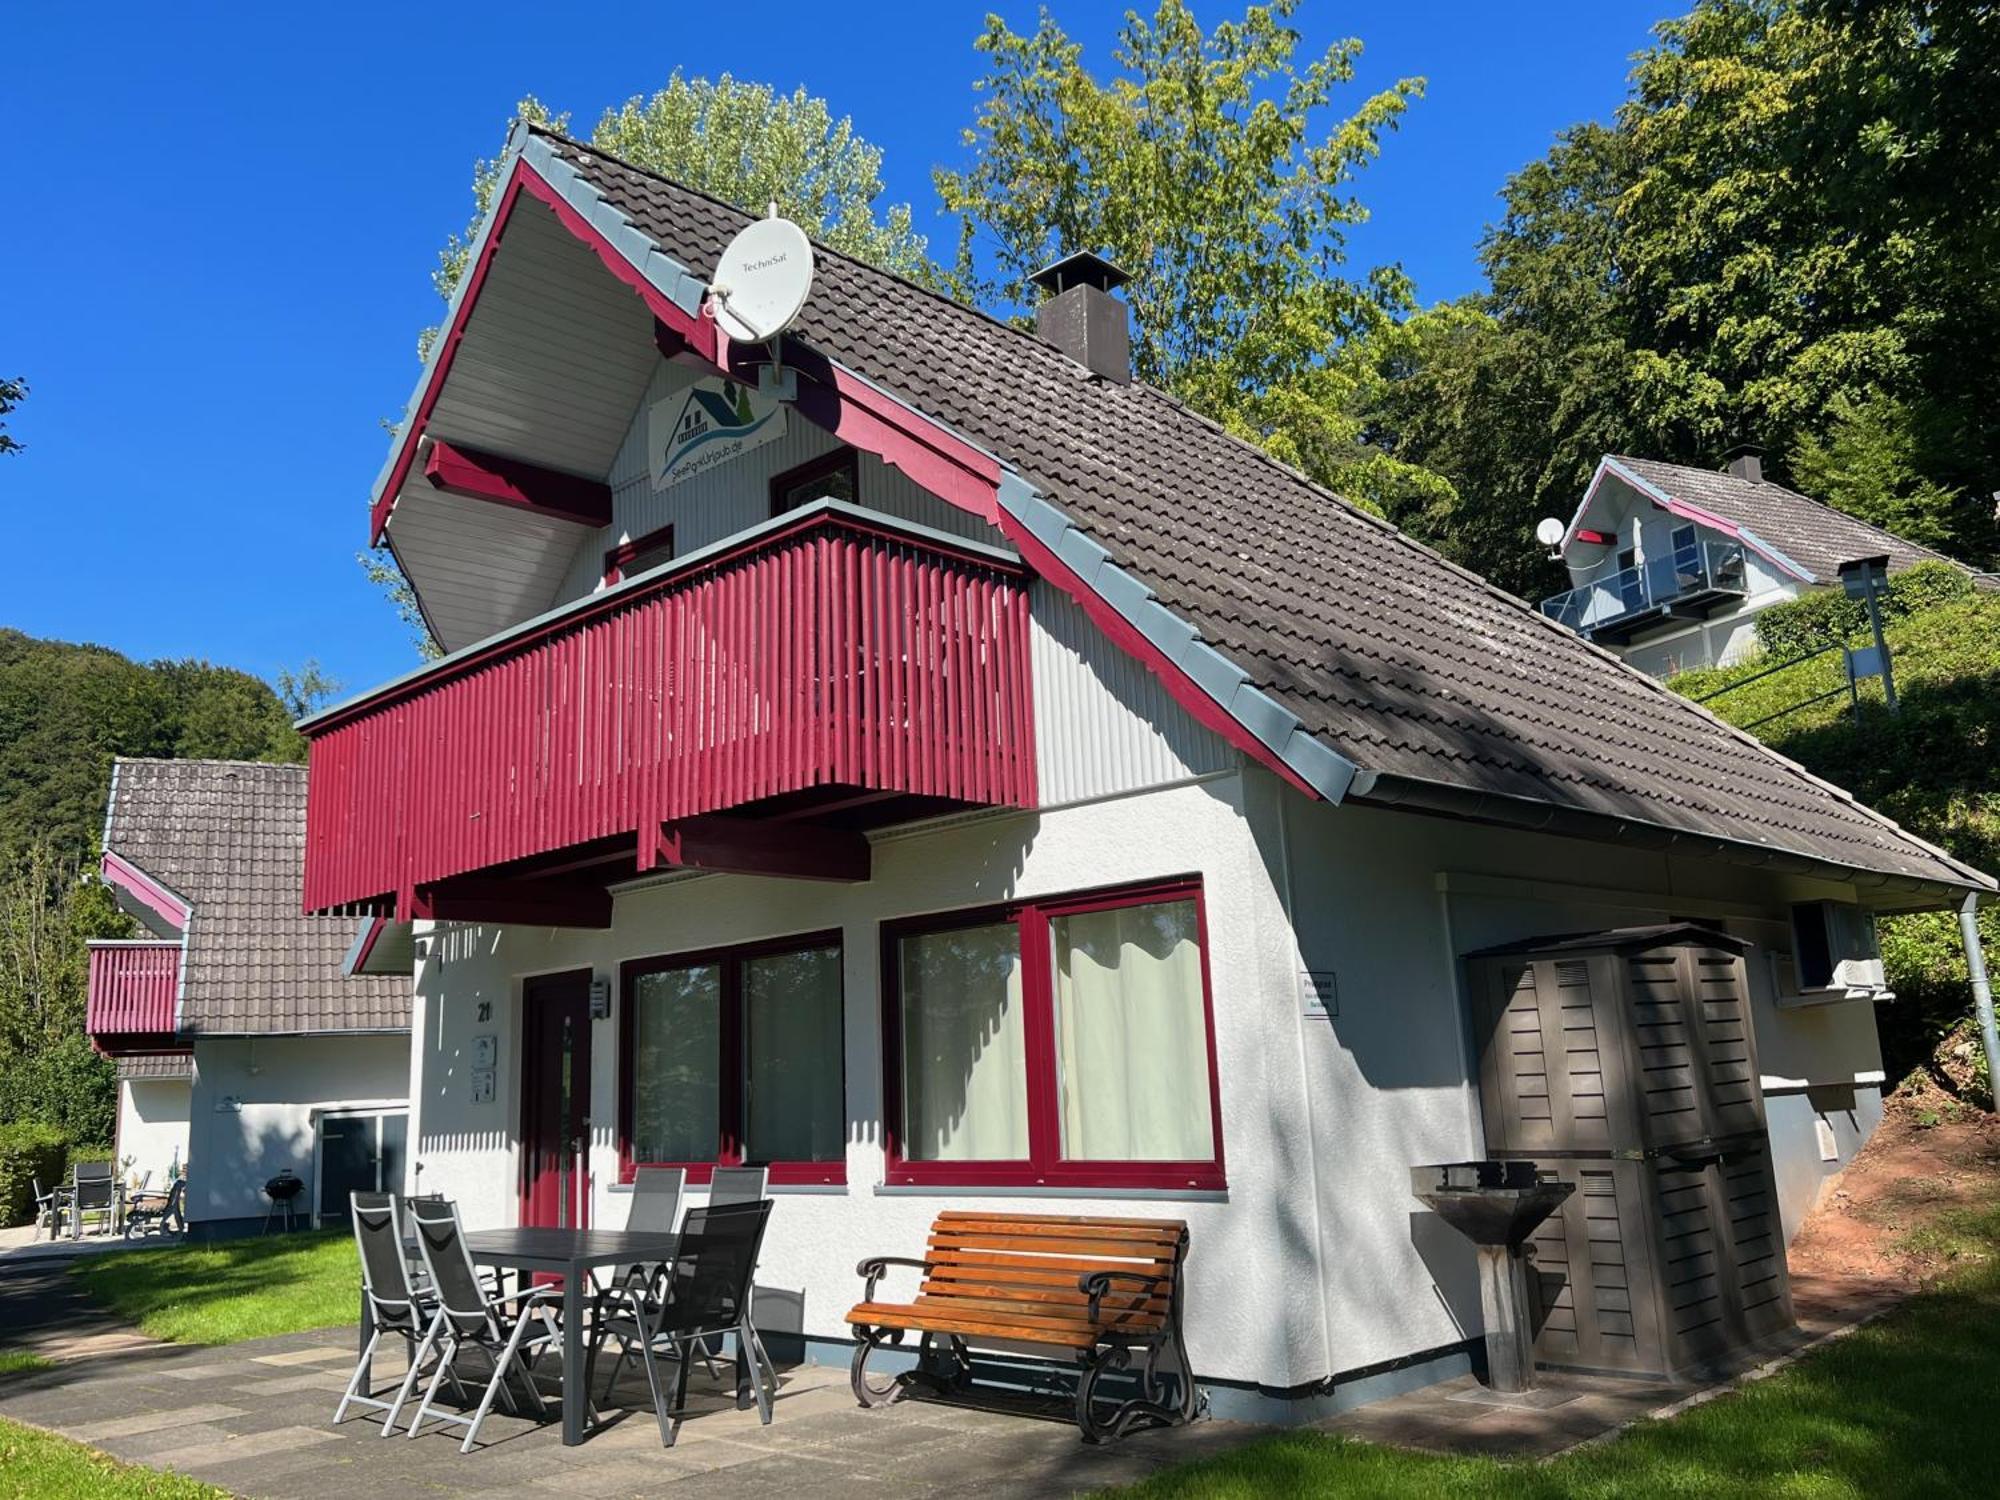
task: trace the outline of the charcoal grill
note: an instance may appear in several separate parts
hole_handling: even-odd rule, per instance
[[[289,1169],[283,1169],[264,1183],[263,1190],[269,1201],[263,1232],[268,1233],[274,1219],[281,1217],[284,1230],[289,1233],[294,1227],[295,1219],[294,1203],[305,1187],[305,1181]]]

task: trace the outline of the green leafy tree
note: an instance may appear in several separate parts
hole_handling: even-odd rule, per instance
[[[1824,433],[1808,431],[1800,436],[1788,459],[1792,481],[1805,493],[1918,544],[1949,552],[1959,539],[1951,523],[1963,497],[1922,473],[1924,442],[1917,430],[1917,415],[1909,403],[1875,392],[1858,399],[1843,392],[1830,401]]]
[[[16,409],[28,393],[28,385],[24,379],[0,379],[0,419],[4,419]],[[23,445],[6,432],[4,420],[0,420],[0,455],[8,455],[22,451]]]
[[[1001,314],[1024,320],[1036,299],[1031,273],[1074,249],[1097,249],[1130,273],[1134,372],[1326,482],[1361,476],[1383,494],[1436,482],[1364,447],[1348,408],[1354,376],[1334,358],[1345,341],[1388,325],[1413,302],[1409,282],[1398,267],[1378,267],[1357,278],[1345,274],[1345,232],[1367,217],[1351,186],[1424,86],[1421,79],[1404,79],[1341,115],[1335,99],[1353,80],[1362,44],[1345,39],[1298,67],[1299,34],[1287,24],[1298,0],[1275,0],[1204,32],[1184,0],[1162,0],[1150,20],[1128,12],[1113,54],[1114,71],[1102,81],[1086,69],[1081,48],[1046,11],[1028,36],[992,16],[975,44],[988,60],[976,119],[965,135],[970,165],[935,174],[944,208],[962,221],[954,276],[957,288]]]

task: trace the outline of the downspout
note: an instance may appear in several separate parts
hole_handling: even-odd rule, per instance
[[[2000,1111],[2000,1031],[1996,1031],[1995,1008],[1977,920],[1979,897],[1978,892],[1968,892],[1959,908],[1959,921],[1967,958],[1975,1011],[1982,1037],[1989,1075],[1989,1091],[1993,1096],[1995,1109]]]

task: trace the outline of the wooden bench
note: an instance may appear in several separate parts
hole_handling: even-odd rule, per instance
[[[919,1381],[943,1391],[962,1389],[970,1377],[968,1345],[997,1346],[1075,1362],[1079,1369],[1074,1419],[1089,1443],[1121,1435],[1134,1425],[1188,1422],[1196,1412],[1196,1392],[1181,1333],[1182,1271],[1190,1240],[1184,1221],[945,1211],[931,1228],[924,1260],[879,1256],[862,1261],[856,1271],[865,1281],[864,1297],[847,1315],[859,1343],[852,1364],[852,1388],[864,1408],[894,1402]],[[1129,1366],[1133,1351],[1144,1351],[1137,1394],[1099,1418],[1095,1393],[1102,1375]],[[916,1369],[879,1384],[865,1372],[870,1354],[920,1334]],[[877,1284],[890,1266],[907,1266],[923,1273],[919,1293],[909,1302],[877,1301]]]

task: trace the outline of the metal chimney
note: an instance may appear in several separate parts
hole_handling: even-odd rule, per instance
[[[1032,280],[1049,294],[1036,310],[1036,332],[1096,376],[1122,384],[1131,383],[1129,318],[1125,304],[1112,293],[1130,279],[1117,267],[1094,253],[1086,251],[1069,255],[1033,275]]]
[[[1725,471],[1733,476],[1753,482],[1763,482],[1762,459],[1763,450],[1759,445],[1743,443],[1732,448],[1725,456]]]

